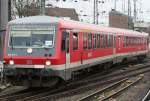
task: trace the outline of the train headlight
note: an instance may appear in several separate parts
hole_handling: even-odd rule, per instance
[[[27,53],[31,54],[33,50],[31,49],[33,48],[28,48],[27,51]]]
[[[47,65],[51,65],[51,62],[50,61],[46,61],[45,65],[46,64]]]
[[[9,63],[10,65],[14,65],[14,61],[12,60],[10,60]]]

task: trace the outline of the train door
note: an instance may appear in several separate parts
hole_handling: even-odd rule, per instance
[[[67,69],[70,65],[70,32],[68,31],[63,31],[62,34],[62,41],[61,50],[64,51],[65,51],[65,61],[66,59],[65,63],[66,61],[65,65],[65,69]]]
[[[118,36],[118,52],[120,50],[121,46],[121,36]]]
[[[116,51],[116,34],[114,34],[113,37],[113,55],[115,55]]]
[[[69,32],[66,32],[66,67],[64,68],[69,68],[70,66],[70,36]]]
[[[113,39],[113,63],[115,64],[117,62],[116,53],[116,34],[114,32]]]

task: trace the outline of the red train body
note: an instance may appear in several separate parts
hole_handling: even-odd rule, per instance
[[[43,85],[53,78],[60,78],[66,80],[71,79],[74,72],[82,70],[89,68],[93,68],[90,66],[105,64],[112,64],[126,60],[132,57],[136,57],[142,59],[145,57],[148,51],[148,34],[124,29],[113,28],[107,27],[102,27],[95,25],[90,24],[86,24],[74,21],[67,21],[56,18],[45,16],[36,16],[34,17],[29,17],[15,20],[8,23],[8,27],[5,40],[4,53],[4,59],[5,63],[4,70],[5,75],[9,81],[16,85],[24,85],[24,81],[26,81],[25,85],[26,84],[30,84],[31,81],[33,85]],[[33,82],[34,81],[39,81],[37,82]]]

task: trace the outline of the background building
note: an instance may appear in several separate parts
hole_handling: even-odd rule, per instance
[[[134,25],[133,27],[133,21],[131,17],[129,17],[126,15],[117,11],[113,10],[109,12],[109,25],[110,27],[114,27],[128,29],[133,29]]]

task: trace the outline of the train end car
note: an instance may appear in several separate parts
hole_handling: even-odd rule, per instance
[[[38,87],[44,86],[45,87],[53,85],[58,84],[60,80],[66,81],[72,79],[74,76],[76,74],[89,71],[94,68],[92,66],[98,65],[99,69],[106,68],[106,69],[115,63],[121,62],[132,57],[137,57],[140,59],[144,59],[148,49],[147,46],[148,33],[142,33],[121,29],[106,27],[101,27],[96,25],[90,24],[85,24],[80,22],[74,21],[68,21],[60,19],[54,17],[44,16],[34,16],[32,17],[28,17],[14,20],[9,22],[8,25],[6,34],[5,38],[4,51],[4,73],[7,81],[15,85],[29,86]]]

